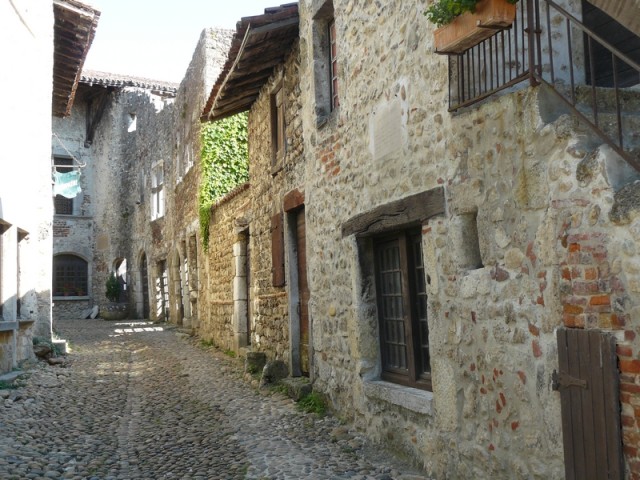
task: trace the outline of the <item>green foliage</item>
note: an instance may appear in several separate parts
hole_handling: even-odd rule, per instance
[[[304,397],[299,401],[297,405],[299,409],[307,413],[315,413],[320,416],[323,416],[326,412],[326,404],[323,398],[318,392],[313,392],[308,395]]]
[[[212,205],[218,200],[237,186],[248,180],[247,116],[245,112],[231,117],[202,125],[201,136],[202,150],[201,154],[202,170],[201,184],[199,191],[199,209],[201,238],[206,252],[208,250],[209,234],[209,225]]]
[[[439,27],[450,23],[458,16],[466,12],[475,12],[476,5],[480,0],[437,0],[424,12],[428,19],[430,21]],[[508,3],[515,4],[519,0],[506,0]]]
[[[108,300],[112,302],[117,302],[119,298],[120,294],[120,285],[116,278],[114,273],[112,272],[106,282],[106,290],[105,294]]]
[[[1,390],[15,389],[19,387],[15,384],[11,382],[3,380],[0,380],[0,390]]]
[[[236,356],[236,352],[232,350],[225,350],[223,353],[228,356],[232,358],[235,358]]]

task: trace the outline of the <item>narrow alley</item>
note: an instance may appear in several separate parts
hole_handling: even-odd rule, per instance
[[[299,412],[292,400],[272,390],[258,391],[243,380],[240,361],[229,357],[211,347],[200,345],[171,326],[141,322],[108,322],[101,320],[62,320],[57,324],[59,333],[70,341],[72,350],[61,367],[38,362],[20,388],[0,390],[0,479],[286,479],[310,478],[317,479],[422,479],[411,468],[371,447],[333,417]]]

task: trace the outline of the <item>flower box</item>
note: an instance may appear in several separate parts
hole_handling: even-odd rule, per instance
[[[495,34],[497,30],[508,28],[515,21],[516,5],[509,3],[505,0],[481,0],[476,6],[475,13],[467,12],[457,17],[450,23],[435,30],[434,35],[435,48],[437,53],[446,54],[460,54],[484,40]]]

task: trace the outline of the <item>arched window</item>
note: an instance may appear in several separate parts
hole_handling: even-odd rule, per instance
[[[88,263],[83,259],[75,255],[69,254],[54,255],[53,262],[53,296],[83,296],[88,295]]]

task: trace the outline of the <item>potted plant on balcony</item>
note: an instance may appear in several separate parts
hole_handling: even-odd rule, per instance
[[[111,273],[106,282],[106,288],[105,295],[109,301],[100,311],[101,317],[106,320],[122,320],[127,318],[129,311],[127,303],[120,302],[121,292],[121,285],[118,281],[114,273]]]
[[[434,41],[436,52],[444,54],[460,54],[491,36],[498,30],[507,28],[515,21],[516,6],[517,0],[436,0],[425,13],[428,19],[438,27],[434,33]]]

